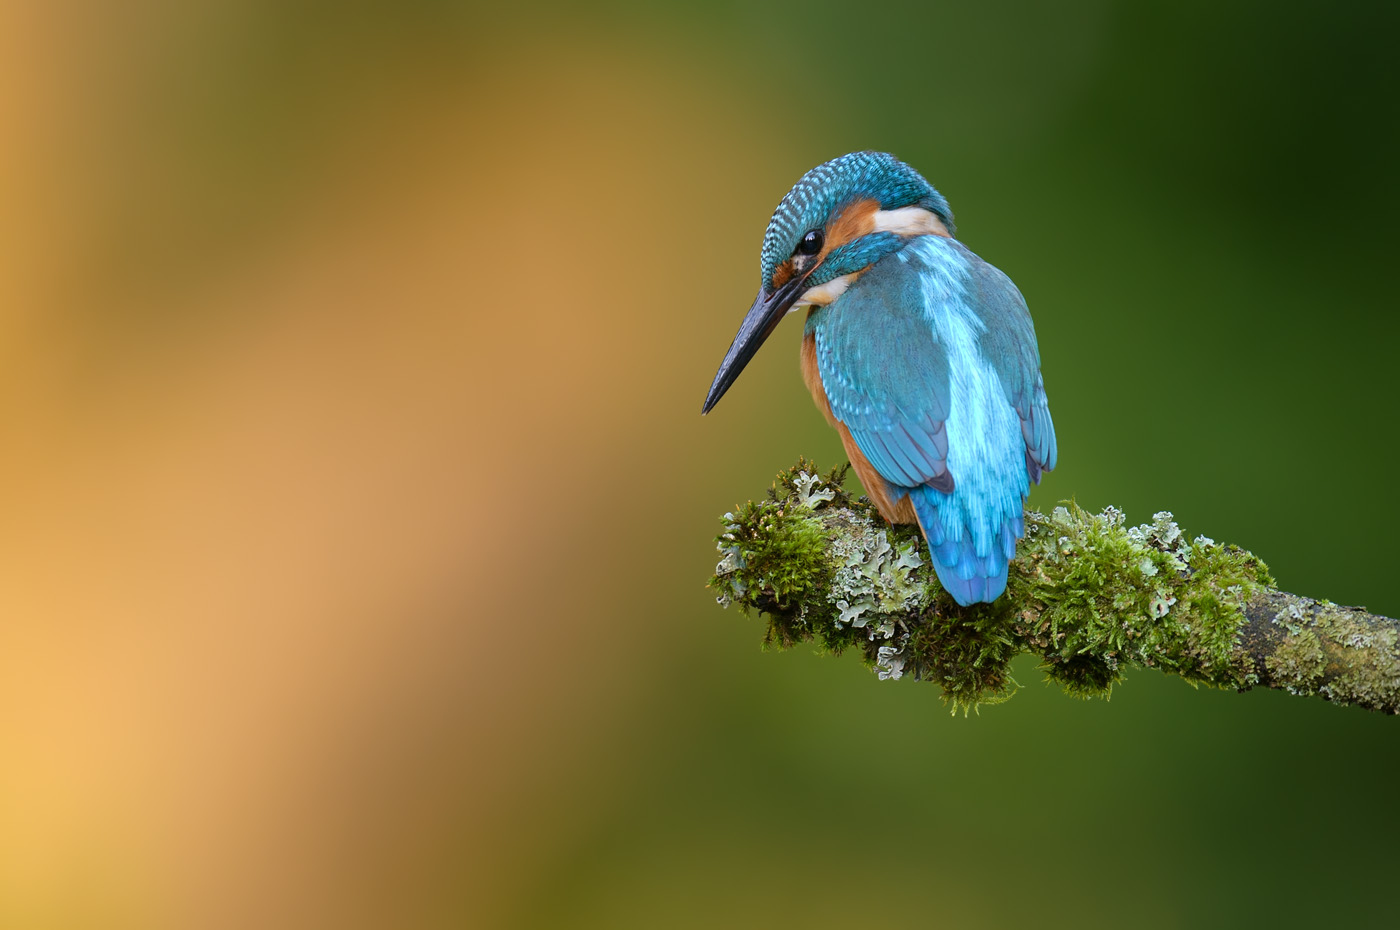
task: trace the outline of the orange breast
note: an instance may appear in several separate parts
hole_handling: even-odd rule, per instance
[[[802,343],[800,359],[803,378],[818,408],[839,434],[849,459],[868,495],[883,517],[891,523],[912,524],[917,522],[912,503],[906,495],[893,499],[887,492],[887,484],[857,446],[847,426],[836,418],[832,412],[818,369],[814,336],[806,333]]]

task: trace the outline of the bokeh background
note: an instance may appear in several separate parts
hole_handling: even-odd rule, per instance
[[[1393,720],[1278,693],[1217,693],[1138,671],[1106,703],[1069,700],[1024,662],[1012,702],[953,719],[930,685],[879,682],[854,659],[759,651],[760,621],[720,610],[706,588],[718,518],[802,453],[833,465],[843,456],[797,376],[798,325],[786,323],[712,416],[697,408],[757,284],[757,247],[772,207],[807,167],[855,148],[889,149],[921,169],[953,202],[963,241],[1015,278],[1035,314],[1063,458],[1033,502],[1121,506],[1134,521],[1171,508],[1187,529],[1258,551],[1288,589],[1400,614],[1396,556],[1397,125],[1393,3],[1237,2],[548,4],[489,5],[439,0],[132,0],[122,3],[5,3],[0,20],[0,926],[20,928],[391,927],[1082,927],[1395,926],[1400,735]]]

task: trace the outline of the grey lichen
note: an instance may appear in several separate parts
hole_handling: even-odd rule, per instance
[[[1394,713],[1400,708],[1400,630],[1395,621],[1368,613],[1361,608],[1347,607],[1272,590],[1254,599],[1247,607],[1249,620],[1241,645],[1256,665],[1259,683],[1303,695],[1316,695],[1329,700]]]
[[[907,642],[907,636],[903,636],[898,646],[884,645],[878,647],[875,668],[878,677],[882,680],[897,680],[902,677],[904,671],[905,659],[903,652],[904,646]]]
[[[1311,630],[1300,630],[1297,634],[1289,637],[1271,654],[1265,657],[1265,664],[1271,680],[1293,694],[1311,695],[1316,693],[1326,668],[1326,656],[1321,642]]]
[[[888,526],[864,498],[854,499],[842,488],[844,468],[823,474],[806,459],[779,475],[766,498],[725,515],[713,586],[721,604],[758,609],[769,621],[765,643],[784,647],[808,640],[835,654],[854,646],[881,679],[911,678],[936,681],[955,710],[1005,700],[1019,687],[1009,674],[1010,661],[1025,651],[1041,656],[1044,672],[1076,697],[1107,697],[1128,666],[1154,667],[1208,685],[1246,690],[1258,684],[1395,713],[1400,707],[1400,638],[1395,621],[1275,591],[1265,564],[1249,553],[1199,535],[1189,541],[1169,511],[1155,514],[1151,523],[1128,528],[1121,510],[1089,513],[1072,504],[1026,515],[1027,532],[1010,567],[1008,593],[993,604],[961,608],[942,590],[921,549],[923,542],[915,526]]]

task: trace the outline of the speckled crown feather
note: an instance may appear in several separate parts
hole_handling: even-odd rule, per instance
[[[775,211],[766,231],[761,252],[762,286],[768,286],[778,265],[789,257],[807,230],[821,227],[836,208],[850,201],[869,198],[877,199],[884,211],[917,205],[937,214],[951,234],[955,232],[951,210],[945,198],[915,170],[888,153],[863,151],[840,156],[809,170],[784,197]]]

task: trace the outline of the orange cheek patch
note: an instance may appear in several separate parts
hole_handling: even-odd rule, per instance
[[[830,252],[848,243],[871,233],[875,228],[875,214],[879,211],[880,203],[873,199],[864,199],[847,204],[829,225],[826,233],[824,246],[819,256],[822,261]]]
[[[773,276],[772,285],[774,289],[780,287],[790,279],[794,273],[794,267],[791,259],[787,259],[775,269]]]

